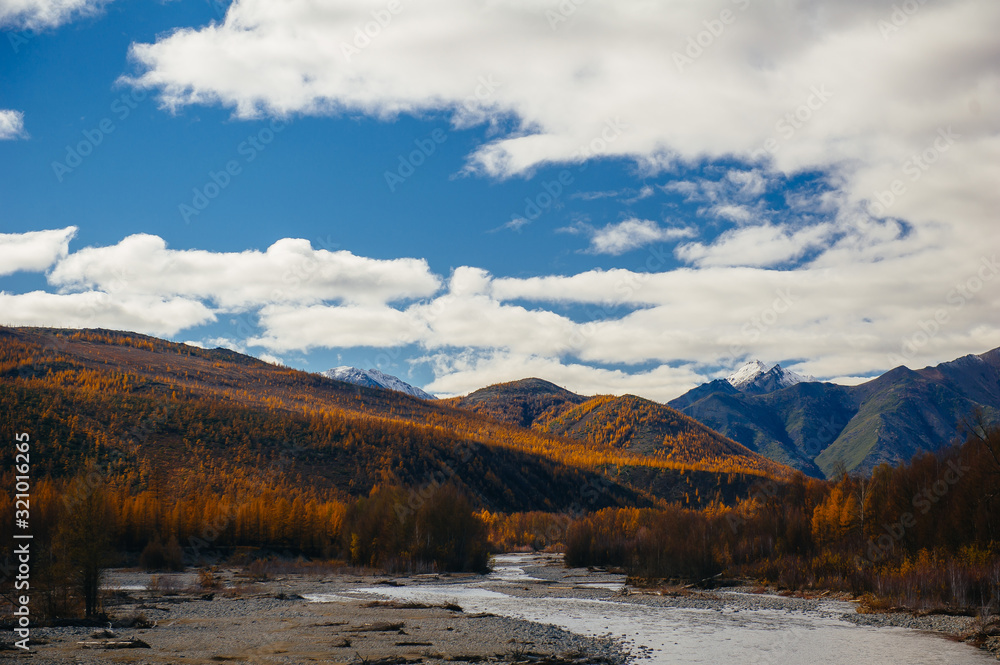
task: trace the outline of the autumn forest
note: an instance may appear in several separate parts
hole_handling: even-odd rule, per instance
[[[555,402],[536,390],[524,398],[502,386],[482,400],[423,401],[403,394],[345,384],[219,349],[207,350],[128,333],[0,327],[0,431],[7,442],[23,431],[31,438],[32,524],[47,617],[101,614],[100,571],[109,566],[140,566],[150,570],[207,568],[221,561],[297,560],[395,571],[486,570],[490,552],[547,548],[564,552],[569,564],[623,569],[637,585],[668,580],[710,585],[743,578],[793,591],[837,589],[862,597],[869,608],[996,608],[1000,593],[1000,434],[970,413],[953,446],[896,467],[882,465],[870,476],[842,474],[831,480],[815,480],[758,455],[667,407],[633,397]],[[0,577],[6,598],[13,582],[11,521],[5,517]],[[4,487],[14,486],[15,449],[3,447]],[[0,494],[0,512],[14,515],[13,493]]]

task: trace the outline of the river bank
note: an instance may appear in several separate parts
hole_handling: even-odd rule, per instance
[[[619,640],[582,636],[554,626],[486,613],[468,612],[454,603],[431,604],[381,601],[372,597],[340,595],[357,588],[420,583],[426,577],[280,575],[265,581],[246,580],[238,570],[219,570],[220,590],[197,588],[197,576],[190,574],[151,575],[119,570],[109,572],[106,583],[112,590],[107,607],[116,624],[109,630],[90,626],[34,628],[31,654],[10,650],[0,650],[0,659],[27,659],[39,665],[53,663],[141,663],[205,665],[222,662],[245,663],[340,663],[356,665],[401,665],[405,663],[536,663],[542,665],[622,665],[628,656]],[[150,648],[106,649],[99,644],[119,642],[135,637]],[[478,575],[430,576],[455,582],[481,579]]]
[[[134,628],[113,628],[116,638],[93,638],[94,628],[35,628],[33,636],[44,641],[30,657],[32,663],[301,663],[314,662],[359,665],[402,665],[406,663],[562,663],[614,665],[640,661],[663,663],[707,662],[908,664],[996,662],[986,652],[921,631],[938,630],[958,635],[969,627],[970,617],[910,617],[911,623],[893,615],[856,614],[854,604],[841,599],[782,596],[745,589],[643,591],[626,587],[624,577],[600,570],[565,569],[558,554],[496,556],[490,575],[447,575],[381,576],[347,574],[279,575],[264,581],[249,581],[236,570],[219,571],[220,590],[199,590],[195,574],[151,576],[130,571],[112,571],[107,582],[117,588],[108,606],[117,618],[143,618]],[[134,636],[149,644],[149,649],[109,650],[85,647],[78,643]],[[24,657],[5,650],[0,658]]]

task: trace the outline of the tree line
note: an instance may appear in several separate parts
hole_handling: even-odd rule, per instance
[[[835,589],[867,597],[876,607],[998,609],[1000,588],[1000,431],[972,424],[966,442],[934,453],[924,453],[895,468],[883,463],[868,477],[843,474],[834,483],[803,478],[782,485],[763,483],[751,496],[732,505],[713,504],[699,510],[673,505],[659,509],[604,509],[574,520],[566,533],[566,560],[569,565],[599,565],[621,567],[637,582],[663,580],[705,581],[721,575],[760,580],[790,590]]]

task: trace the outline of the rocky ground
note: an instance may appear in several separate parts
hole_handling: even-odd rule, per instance
[[[0,659],[10,658],[38,664],[63,663],[207,664],[212,663],[342,663],[356,665],[400,665],[406,663],[535,663],[541,665],[601,663],[615,665],[626,661],[625,649],[615,640],[587,638],[551,626],[497,616],[470,613],[455,605],[432,606],[347,597],[333,602],[310,602],[301,595],[318,591],[328,595],[350,588],[380,584],[405,584],[408,580],[382,577],[340,576],[322,579],[312,575],[282,575],[261,583],[241,579],[235,570],[219,571],[220,590],[198,588],[192,575],[161,575],[156,590],[136,589],[149,583],[149,575],[117,570],[109,575],[109,583],[123,589],[113,593],[106,605],[116,624],[109,630],[92,627],[38,627],[32,630],[32,654],[9,650],[0,651]],[[149,648],[107,648],[133,638],[148,644]]]
[[[341,663],[349,665],[387,665],[491,662],[532,665],[620,665],[649,656],[640,644],[627,644],[614,637],[594,638],[578,635],[554,626],[476,612],[474,607],[460,607],[461,599],[414,603],[405,600],[376,600],[377,596],[349,593],[357,589],[431,586],[460,589],[471,586],[489,593],[492,588],[513,597],[588,598],[650,607],[705,610],[727,614],[765,610],[822,615],[872,627],[894,626],[946,634],[1000,654],[1000,625],[986,624],[974,618],[942,615],[916,616],[907,613],[857,614],[844,597],[779,595],[768,589],[734,588],[706,591],[683,588],[638,589],[624,585],[624,577],[598,570],[564,569],[557,555],[532,559],[530,566],[508,561],[489,577],[470,575],[373,576],[347,571],[274,574],[267,579],[252,579],[236,568],[216,570],[215,588],[208,588],[195,572],[155,576],[129,570],[112,571],[106,582],[117,590],[109,591],[105,606],[114,621],[112,627],[34,627],[32,654],[0,649],[0,658],[35,663],[141,663],[145,664],[274,663]],[[107,648],[134,638],[149,648]]]

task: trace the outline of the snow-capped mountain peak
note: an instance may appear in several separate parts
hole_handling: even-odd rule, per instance
[[[375,369],[364,370],[349,366],[341,366],[320,373],[327,378],[368,387],[387,389],[408,394],[423,399],[436,399],[434,396],[395,377]]]
[[[738,389],[745,385],[750,383],[760,376],[768,371],[769,367],[759,360],[755,359],[749,361],[726,379],[732,386]]]
[[[727,381],[735,388],[741,392],[761,394],[771,392],[813,379],[782,368],[779,364],[769,367],[761,361],[755,359],[748,362],[735,372],[727,377]]]

